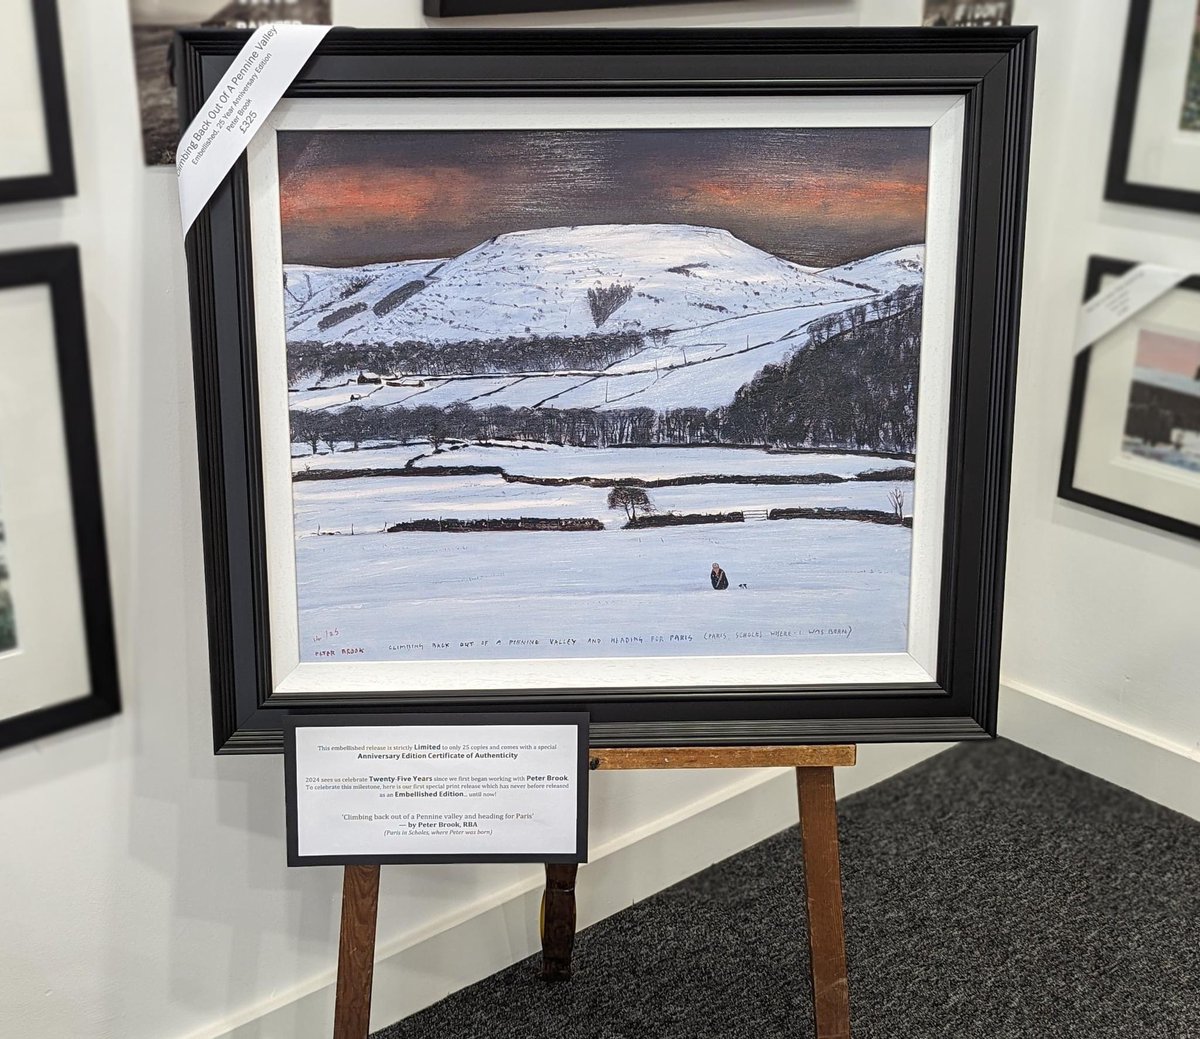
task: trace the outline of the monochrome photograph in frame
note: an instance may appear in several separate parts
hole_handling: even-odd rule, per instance
[[[4,3],[6,46],[0,68],[0,203],[68,196],[75,194],[75,181],[58,14],[56,0],[8,0]]]
[[[428,17],[484,16],[522,13],[543,13],[579,11],[620,7],[629,8],[683,3],[688,0],[424,0],[423,12]]]
[[[1105,194],[1109,200],[1200,213],[1200,0],[1131,0],[1116,108]]]
[[[179,132],[173,64],[173,41],[176,30],[191,26],[250,28],[269,23],[329,24],[332,19],[332,0],[128,0],[138,92],[144,161],[147,166],[174,166]]]
[[[901,31],[793,32],[382,33],[334,30],[189,234],[217,750],[278,750],[282,711],[301,708],[587,709],[602,743],[744,742],[985,736],[993,730],[1032,39],[1026,29],[955,33]],[[187,31],[179,40],[184,116],[203,101],[241,34]],[[829,91],[829,79],[863,86],[902,78],[906,91]],[[646,57],[666,44],[676,58],[669,68]],[[397,68],[397,81],[380,87],[378,62]],[[426,55],[416,80],[406,54]]]
[[[1073,376],[1059,492],[1062,498],[1183,536],[1200,539],[1200,357],[1200,277],[1190,277],[1078,354]],[[1088,268],[1086,298],[1094,295],[1113,279],[1136,266],[1128,261],[1092,256]]]
[[[1011,24],[1013,13],[1013,0],[924,0],[922,25],[932,27],[974,27],[1005,26]]]
[[[6,332],[0,343],[0,748],[27,741],[118,712],[120,703],[78,258],[75,247],[56,247],[26,252],[0,254],[0,321]]]

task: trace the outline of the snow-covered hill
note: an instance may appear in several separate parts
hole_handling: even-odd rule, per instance
[[[517,336],[580,336],[596,332],[678,331],[763,312],[867,297],[874,292],[849,283],[848,277],[817,274],[752,246],[721,229],[688,225],[638,224],[546,228],[500,235],[454,258],[332,269],[295,265],[285,267],[289,341],[358,344],[404,341],[443,343]]]
[[[347,306],[354,307],[361,302],[373,307],[397,287],[422,278],[445,261],[433,259],[370,264],[362,266],[332,268],[299,264],[284,265],[284,302],[286,327],[291,340],[293,330],[310,318],[317,322]]]
[[[887,293],[904,286],[921,287],[924,275],[924,245],[912,245],[897,248],[876,254],[822,271],[821,276],[861,288]]]

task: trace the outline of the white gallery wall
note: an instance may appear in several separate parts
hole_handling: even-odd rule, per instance
[[[126,0],[59,0],[79,186],[78,198],[0,207],[0,251],[75,241],[81,248],[125,708],[122,716],[0,754],[0,1034],[55,1039],[189,1039],[327,1035],[337,927],[338,870],[284,868],[281,764],[277,758],[212,757],[203,578],[185,267],[171,169],[143,169]],[[1200,644],[1193,619],[1200,545],[1066,505],[1054,498],[1077,302],[1089,251],[1200,268],[1200,218],[1100,202],[1126,0],[1017,0],[1017,19],[1042,25],[1010,549],[1002,727],[1023,741],[1184,808],[1187,789],[1200,789]],[[788,775],[710,773],[598,775],[592,791],[592,863],[581,873],[581,917],[594,919],[788,824],[796,810]],[[536,867],[393,867],[384,871],[375,1018],[379,1026],[536,949]],[[917,22],[917,0],[750,0],[581,15],[490,20],[492,24],[823,25]],[[360,26],[423,26],[419,0],[334,0],[337,21]],[[862,765],[842,776],[844,791],[879,779],[936,748],[862,748]]]

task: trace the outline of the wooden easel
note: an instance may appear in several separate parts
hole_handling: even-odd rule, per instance
[[[814,1016],[817,1039],[850,1039],[849,1003],[833,767],[855,765],[857,748],[852,745],[824,746],[721,747],[699,748],[628,748],[591,751],[589,764],[592,770],[777,767],[794,767],[796,771],[807,900]],[[576,919],[575,888],[577,865],[546,865],[546,885],[542,909],[543,978],[549,981],[569,980]]]
[[[600,749],[589,752],[591,770],[691,768],[792,767],[796,770],[806,887],[814,1015],[817,1039],[850,1039],[848,990],[833,767],[855,765],[857,748],[852,745],[818,746]],[[345,866],[333,1039],[367,1039],[369,1024],[379,888],[379,866]],[[576,919],[575,888],[577,865],[547,865],[542,909],[543,979],[554,981],[570,979]]]

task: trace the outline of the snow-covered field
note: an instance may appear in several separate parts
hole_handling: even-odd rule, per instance
[[[912,464],[880,456],[833,453],[773,453],[762,450],[720,447],[587,448],[546,444],[531,449],[523,446],[501,447],[473,446],[421,459],[416,465],[498,465],[509,473],[534,476],[589,476],[609,478],[632,477],[647,479],[713,474],[734,475],[805,475],[819,473],[848,477],[870,470],[890,469]]]
[[[908,528],[845,520],[751,520],[741,523],[624,530],[625,514],[607,507],[608,487],[514,483],[486,475],[362,477],[293,482],[301,634],[306,660],[360,648],[366,659],[432,659],[461,657],[465,640],[475,658],[587,655],[611,651],[613,638],[641,637],[620,650],[636,654],[784,653],[802,651],[885,652],[904,648],[911,532]],[[646,477],[707,474],[758,475],[823,472],[842,476],[902,464],[886,458],[831,454],[782,454],[726,448],[579,448],[475,445],[421,460],[430,463],[502,464],[508,471],[540,476]],[[889,482],[849,480],[825,484],[708,484],[652,488],[647,493],[659,512],[696,513],[799,507],[889,510]],[[591,517],[606,525],[598,532],[383,533],[388,525],[419,519],[517,518]],[[310,464],[398,467],[430,446],[419,442],[397,447],[317,456]],[[733,587],[722,593],[712,591],[707,572],[715,560],[727,570]],[[651,636],[690,634],[692,639],[656,642]],[[848,635],[812,634],[833,627],[850,631]],[[551,647],[548,638],[577,640]],[[911,482],[896,483],[910,497]]]
[[[349,653],[366,660],[497,659],[552,657],[890,652],[906,648],[910,532],[907,528],[838,521],[797,520],[653,530],[584,533],[380,534],[350,537],[308,537],[297,540],[302,660],[320,660]],[[729,574],[730,590],[713,592],[707,575],[714,560]]]
[[[615,529],[627,520],[623,512],[606,508],[607,488],[576,485],[553,487],[504,481],[500,476],[384,477],[326,481],[301,481],[292,485],[297,537],[307,537],[322,532],[371,533],[396,523],[422,519],[551,518],[592,517]],[[647,493],[658,512],[709,513],[792,507],[866,509],[890,512],[888,493],[894,485],[885,482],[850,482],[835,484],[797,485],[709,484],[650,489]],[[904,488],[911,515],[911,483],[895,485]]]
[[[306,445],[293,445],[293,470],[403,468],[412,460],[417,467],[440,466],[494,466],[514,475],[569,478],[578,477],[657,479],[714,474],[740,476],[828,474],[848,479],[865,472],[913,467],[911,462],[876,455],[823,452],[769,452],[761,449],[721,447],[626,447],[594,448],[535,443],[499,442],[492,445],[451,442],[437,455],[428,441],[419,441],[387,447],[365,446],[358,451],[342,450],[330,455],[323,445],[314,457]]]
[[[1172,444],[1161,444],[1152,446],[1129,436],[1124,439],[1124,450],[1135,457],[1165,465],[1180,471],[1200,475],[1200,434],[1181,430],[1175,432]]]

